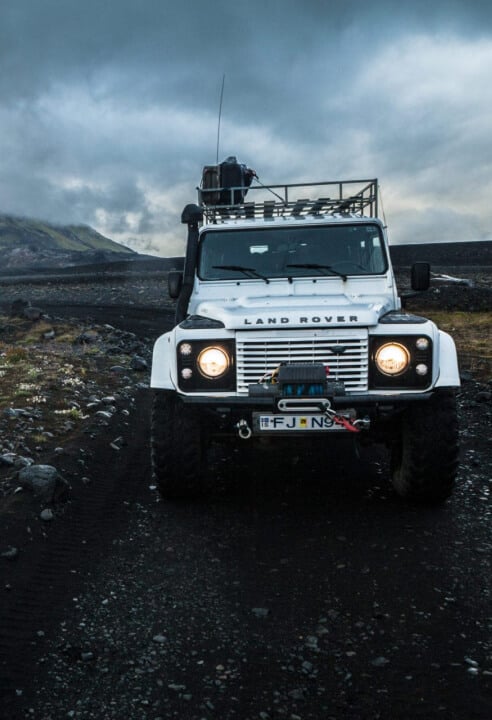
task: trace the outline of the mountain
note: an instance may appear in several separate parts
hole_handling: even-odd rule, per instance
[[[421,243],[396,245],[390,245],[390,253],[394,266],[409,267],[414,261],[426,261],[436,266],[454,266],[458,267],[465,266],[492,266],[492,241],[486,240],[481,241]]]
[[[48,267],[57,268],[69,266],[137,257],[138,253],[107,238],[88,226],[58,226],[36,220],[0,215],[0,272],[24,270],[34,270]]]

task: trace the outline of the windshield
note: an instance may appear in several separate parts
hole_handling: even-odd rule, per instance
[[[198,265],[198,275],[202,280],[261,278],[289,278],[328,276],[337,276],[345,279],[350,275],[369,275],[385,273],[387,265],[379,226],[373,223],[361,224],[348,224],[328,225],[226,230],[208,230],[202,235]]]

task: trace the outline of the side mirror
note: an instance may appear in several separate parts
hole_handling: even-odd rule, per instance
[[[411,268],[411,286],[414,291],[424,291],[428,289],[430,285],[430,264],[427,262],[415,262]]]
[[[183,279],[183,273],[180,271],[170,271],[168,275],[168,293],[170,298],[175,299],[179,297],[181,291]]]

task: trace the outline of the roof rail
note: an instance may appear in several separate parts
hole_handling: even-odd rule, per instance
[[[232,219],[252,219],[256,218],[271,219],[279,217],[297,219],[313,216],[332,215],[338,214],[374,217],[378,217],[378,179],[363,180],[330,181],[264,186],[266,185],[253,185],[248,188],[240,187],[220,188],[214,189],[214,195],[230,193],[231,203],[226,205],[215,205],[206,202],[207,194],[210,198],[210,192],[197,187],[199,204],[203,207],[204,219],[212,223],[226,222]],[[253,201],[244,201],[234,204],[234,198],[243,197],[247,193],[255,196]],[[299,192],[308,192],[317,196],[320,192],[322,196],[312,199],[299,197]]]

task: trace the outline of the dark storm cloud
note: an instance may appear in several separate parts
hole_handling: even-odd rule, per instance
[[[256,168],[263,180],[275,182],[380,174],[396,239],[425,238],[425,231],[470,233],[470,239],[487,231],[484,203],[490,189],[489,106],[487,68],[492,60],[492,9],[488,3],[415,1],[402,6],[387,2],[263,0],[250,3],[130,0],[76,0],[9,0],[0,6],[0,211],[36,216],[60,222],[85,222],[120,240],[173,253],[182,247],[179,217],[182,203],[192,200],[202,164],[214,162],[220,83],[226,73],[220,155],[237,154]],[[474,203],[464,203],[461,182],[465,174],[474,191]],[[447,192],[450,222],[443,222],[440,192]],[[407,231],[412,209],[416,220],[414,232]]]

